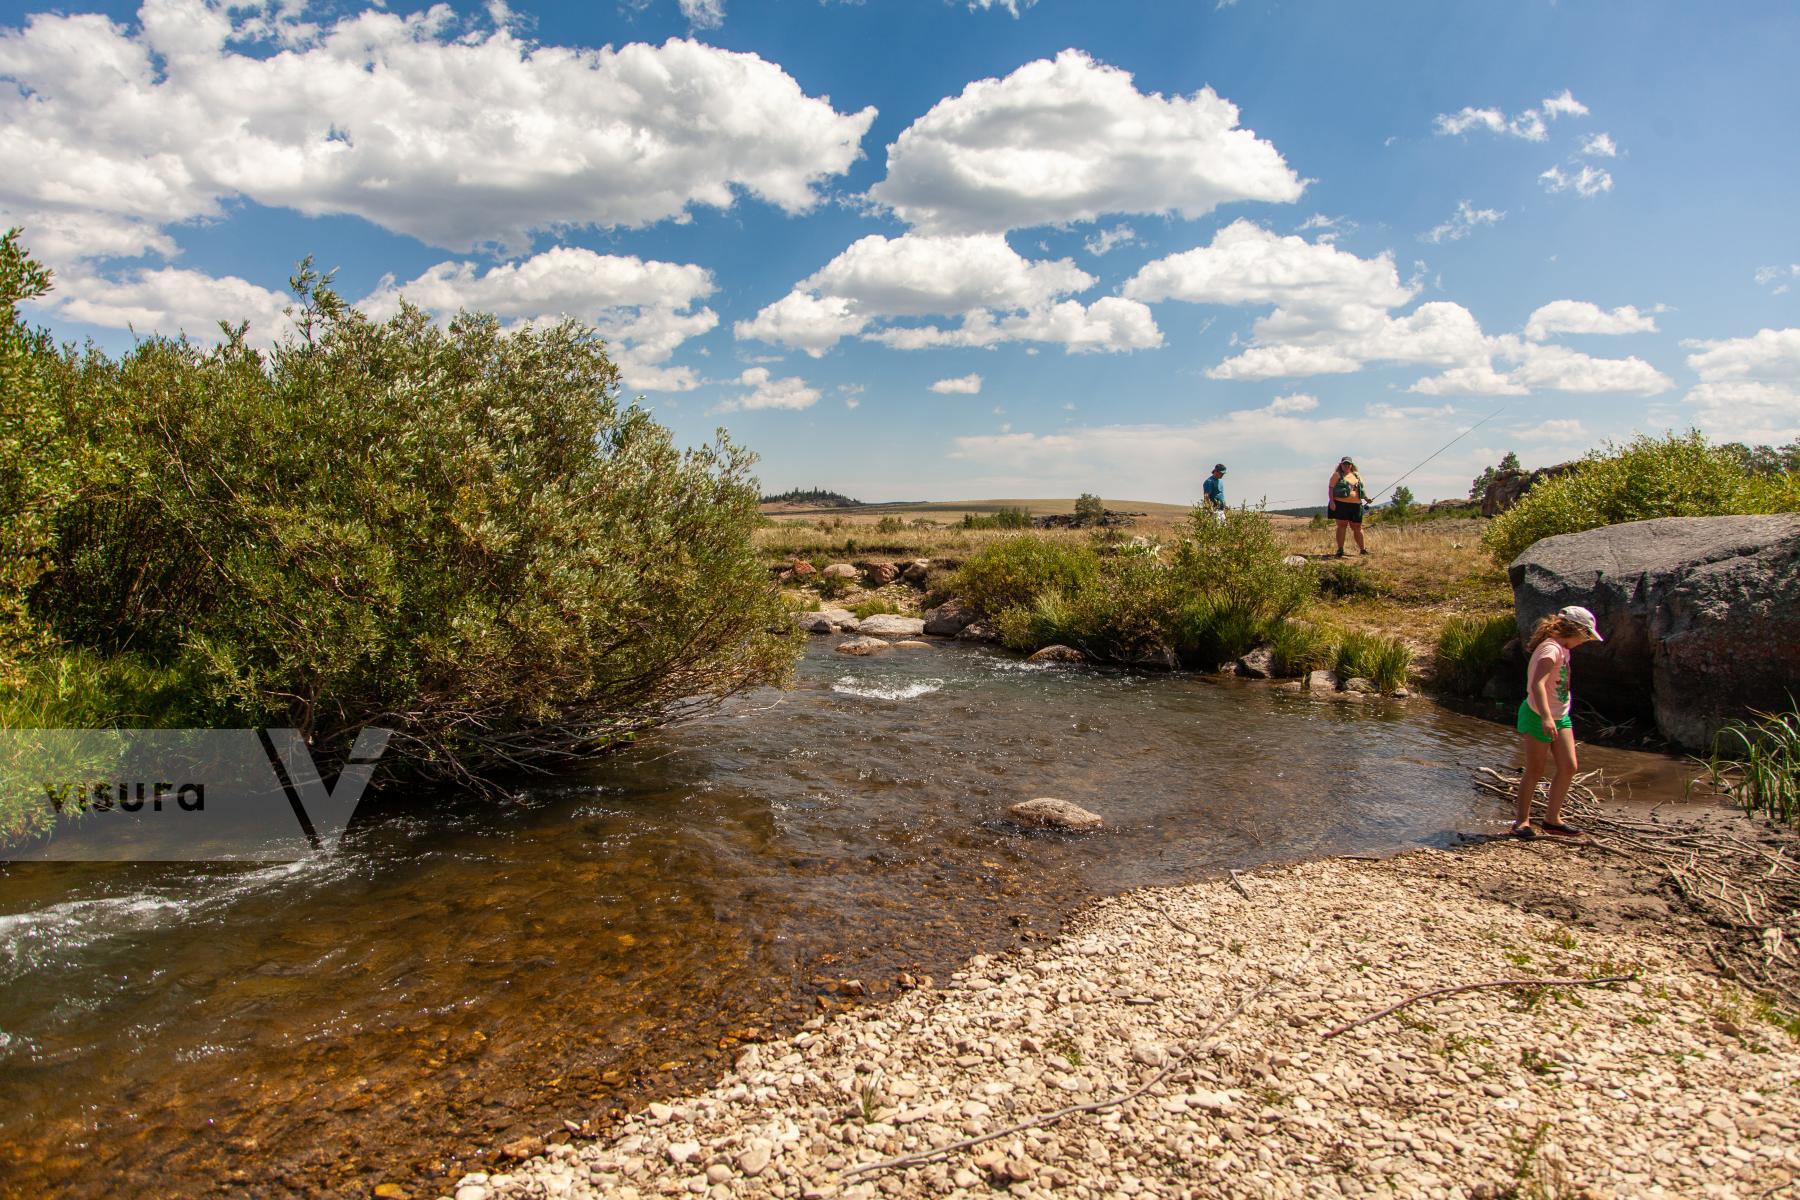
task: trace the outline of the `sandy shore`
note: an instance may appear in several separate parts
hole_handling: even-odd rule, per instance
[[[1424,851],[1381,862],[1329,860],[1243,876],[1245,896],[1230,881],[1134,893],[1095,904],[1044,948],[970,963],[941,987],[815,1022],[792,1038],[750,1047],[711,1091],[642,1111],[598,1140],[571,1139],[500,1174],[465,1176],[453,1200],[606,1196],[985,1196],[1002,1187],[1015,1196],[1752,1196],[1800,1183],[1800,1044],[1772,1010],[1704,967],[1684,919],[1590,849],[1505,842],[1454,852]],[[1330,1031],[1428,989],[1507,980],[1592,979],[1630,974],[1626,984],[1491,988],[1428,999],[1328,1038]],[[987,1135],[1075,1105],[1104,1105],[917,1162],[858,1172],[857,1168]]]

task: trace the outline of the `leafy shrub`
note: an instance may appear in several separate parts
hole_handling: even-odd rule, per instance
[[[901,533],[905,528],[905,523],[900,517],[892,515],[885,515],[880,518],[876,525],[876,532],[883,534]]]
[[[1800,511],[1800,474],[1755,472],[1747,468],[1743,459],[1725,448],[1710,445],[1699,431],[1656,438],[1642,434],[1626,445],[1592,453],[1575,471],[1539,483],[1511,509],[1492,520],[1482,542],[1498,563],[1508,564],[1533,543],[1546,537],[1630,521],[1673,516],[1702,516]]]
[[[1097,558],[1090,549],[1031,535],[1023,535],[992,543],[968,559],[957,572],[952,591],[984,616],[993,618],[1012,606],[1030,604],[1039,594],[1055,589],[1072,595],[1097,572]]]
[[[1381,594],[1383,589],[1374,576],[1359,564],[1334,561],[1318,565],[1315,569],[1318,590],[1325,595],[1353,599],[1372,598]]]
[[[53,372],[54,396],[102,461],[57,513],[47,570],[29,592],[30,616],[73,646],[107,657],[125,648],[194,679],[206,698],[247,722],[295,726],[326,756],[345,748],[366,723],[390,727],[413,770],[469,779],[568,759],[669,719],[696,704],[786,676],[794,640],[781,633],[782,604],[749,539],[758,522],[751,455],[725,441],[683,453],[645,411],[618,401],[617,372],[594,332],[573,322],[506,333],[492,317],[464,314],[443,329],[409,306],[379,324],[361,316],[306,267],[295,277],[297,333],[264,356],[236,333],[210,352],[185,341],[147,339],[118,361],[94,350]]]
[[[1238,509],[1227,512],[1225,522],[1218,521],[1215,514],[1196,508],[1175,551],[1173,564],[1176,586],[1187,594],[1208,596],[1221,609],[1254,613],[1266,620],[1285,618],[1298,610],[1314,594],[1314,583],[1307,573],[1288,567],[1283,560],[1287,554],[1270,521],[1261,512]]]
[[[848,594],[855,586],[854,581],[837,575],[828,575],[822,573],[812,576],[813,586],[820,597],[830,600],[838,599]]]
[[[1362,677],[1370,680],[1384,692],[1406,684],[1412,654],[1407,646],[1397,638],[1352,631],[1344,634],[1339,640],[1335,651],[1333,668],[1340,678]]]
[[[1434,670],[1437,684],[1448,692],[1465,695],[1477,695],[1499,664],[1504,646],[1518,633],[1515,619],[1510,614],[1481,618],[1459,617],[1450,620],[1442,630],[1435,647]]]
[[[1073,514],[1078,525],[1098,524],[1104,517],[1105,511],[1103,502],[1099,496],[1084,492],[1075,502]]]

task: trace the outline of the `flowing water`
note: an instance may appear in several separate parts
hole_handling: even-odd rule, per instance
[[[1231,680],[1027,666],[997,652],[952,644],[850,660],[813,638],[792,691],[758,693],[507,806],[444,794],[364,809],[337,857],[270,868],[201,864],[20,864],[0,873],[0,1188],[13,1195],[364,1195],[385,1179],[427,1196],[492,1146],[701,1081],[736,1044],[843,1002],[860,988],[880,996],[901,973],[942,973],[967,954],[1054,934],[1063,913],[1092,895],[1306,856],[1453,841],[1457,832],[1503,828],[1501,807],[1469,786],[1471,770],[1511,759],[1511,732],[1419,701],[1348,706]],[[1102,812],[1109,829],[1086,839],[1024,834],[1003,821],[1009,803],[1054,795]],[[1682,776],[1671,759],[1590,750],[1586,765],[1604,765],[1648,798],[1678,795]]]

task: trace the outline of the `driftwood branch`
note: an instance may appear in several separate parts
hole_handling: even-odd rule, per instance
[[[1246,899],[1251,899],[1251,894],[1236,869],[1229,870],[1230,881],[1234,889]]]
[[[1358,1027],[1375,1021],[1419,1001],[1458,993],[1499,988],[1537,988],[1599,985],[1634,981],[1635,975],[1590,978],[1538,979],[1509,979],[1439,988],[1417,993],[1375,1013],[1338,1026],[1323,1035],[1326,1040]]]

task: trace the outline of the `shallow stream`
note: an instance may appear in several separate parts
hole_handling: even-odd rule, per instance
[[[1050,935],[1082,899],[1141,885],[1177,883],[1259,863],[1432,842],[1504,828],[1499,804],[1469,786],[1471,771],[1512,758],[1510,731],[1418,701],[1346,705],[1234,680],[1026,666],[1001,653],[952,643],[853,660],[812,638],[793,691],[757,693],[505,807],[448,794],[365,808],[336,858],[259,868],[206,864],[25,864],[0,875],[0,1188],[13,1195],[365,1195],[384,1180],[430,1196],[492,1146],[701,1081],[736,1044],[843,1002],[890,991],[899,973],[942,974],[968,954]],[[1048,794],[1100,811],[1109,829],[1087,839],[1023,834],[1002,819],[1009,803]],[[1590,749],[1585,765],[1606,767],[1644,799],[1678,796],[1684,775],[1672,759]]]

